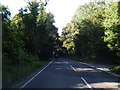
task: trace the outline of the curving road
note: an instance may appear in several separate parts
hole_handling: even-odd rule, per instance
[[[87,65],[79,62],[70,60],[69,59],[61,58],[57,58],[59,59],[55,59],[52,61],[50,63],[37,73],[31,77],[27,80],[26,80],[19,85],[20,88],[79,88],[91,90],[100,89],[114,90],[118,90],[120,87],[119,88],[120,83],[119,78],[115,76],[108,73],[104,72],[100,70],[98,70]]]

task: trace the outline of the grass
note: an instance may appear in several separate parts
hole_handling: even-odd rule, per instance
[[[3,80],[2,85],[3,83],[2,87],[5,88],[11,87],[19,82],[23,80],[32,73],[38,69],[42,67],[49,62],[41,61],[34,61],[31,63],[27,63],[16,65],[9,65],[9,64],[4,66],[2,72]]]
[[[108,69],[111,71],[119,75],[120,75],[120,65],[116,66],[116,63],[110,62],[115,60],[111,58],[101,57],[93,57],[83,58],[71,57],[67,57],[73,60],[77,60],[78,61],[87,63],[91,64],[95,64],[106,65],[111,65],[112,67]]]
[[[105,57],[87,57],[83,58],[73,57],[68,57],[68,58],[78,61],[87,63],[91,64],[95,64],[108,65],[113,65],[115,64],[107,60],[111,60]]]
[[[110,68],[110,72],[111,71],[119,75],[120,75],[120,65],[118,66],[117,66]]]

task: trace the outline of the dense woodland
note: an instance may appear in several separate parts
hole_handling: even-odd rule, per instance
[[[40,2],[36,2],[28,1],[27,4],[28,4],[25,8],[21,8],[19,11],[15,16],[11,18],[11,14],[9,8],[3,5],[1,5],[2,11],[1,9],[2,19],[2,55],[3,81],[3,87],[10,87],[26,77],[31,73],[37,69],[41,67],[46,64],[48,63],[45,63],[52,59],[54,54],[56,51],[57,53],[57,49],[59,46],[57,43],[61,40],[57,39],[59,38],[58,33],[57,34],[58,28],[53,24],[55,23],[53,14],[49,12],[49,13],[46,12],[46,8],[47,2],[46,3]]]
[[[34,56],[39,58],[40,59],[46,59],[51,58],[51,57],[55,51],[57,46],[56,42],[58,41],[58,35],[57,30],[58,30],[54,25],[54,15],[51,13],[46,13],[45,7],[44,3],[40,2],[28,2],[28,6],[26,8],[22,8],[20,9],[18,14],[15,15],[12,19],[11,21],[10,17],[10,13],[11,14],[8,8],[6,8],[3,4],[2,7],[2,17],[3,23],[2,27],[3,33],[3,63],[5,62],[13,64],[18,64],[26,62],[30,62],[31,58],[29,58]]]
[[[108,2],[102,1],[104,2],[90,2],[86,4],[79,6],[73,16],[73,18],[63,29],[62,35],[60,37],[61,42],[63,42],[62,47],[64,47],[63,51],[68,54],[71,55],[78,57],[78,58],[89,59],[91,58],[96,60],[97,62],[97,59],[101,61],[106,61],[106,63],[110,63],[109,62],[118,64],[119,66],[120,62],[120,2]]]
[[[111,63],[116,65],[120,65],[120,1],[118,2],[109,2],[105,1],[101,2],[90,2],[83,5],[79,6],[73,16],[73,19],[63,28],[62,33],[59,37],[58,32],[58,28],[53,24],[55,23],[54,18],[54,16],[51,12],[47,13],[45,8],[46,8],[47,3],[39,2],[31,2],[29,1],[27,6],[25,8],[21,8],[17,14],[12,18],[11,19],[11,14],[8,7],[1,5],[2,9],[1,11],[2,17],[2,51],[2,55],[3,71],[6,71],[3,73],[4,79],[5,87],[9,87],[8,83],[14,82],[15,78],[15,77],[11,74],[16,72],[18,75],[22,77],[22,75],[19,75],[26,73],[25,68],[27,68],[28,62],[30,67],[37,65],[38,65],[36,61],[44,61],[48,60],[53,57],[55,53],[60,53],[58,54],[62,56],[60,57],[66,56],[70,56],[79,58],[81,60],[87,60],[104,61],[107,63]],[[14,68],[22,67],[18,65],[24,65],[22,70],[20,69],[16,69]],[[120,72],[120,66],[119,68],[119,74]],[[20,71],[19,73],[17,72]],[[8,79],[11,78],[13,79]]]

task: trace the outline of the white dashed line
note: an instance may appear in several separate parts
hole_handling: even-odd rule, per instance
[[[65,63],[70,64],[68,62]]]
[[[76,72],[75,68],[71,66],[68,62],[63,60],[65,62]]]
[[[75,68],[74,68],[70,65],[71,68],[76,72]]]
[[[39,74],[52,63],[52,60],[49,64],[40,71],[27,82],[22,86],[20,87],[23,88],[30,82],[37,76],[39,75],[37,74]]]
[[[92,90],[94,90],[92,88],[82,76],[81,78],[88,87]]]
[[[81,78],[88,87],[89,88],[92,90],[94,90],[92,88],[82,76]],[[66,63],[76,72],[75,68],[67,62]],[[64,62],[65,62],[65,61],[64,60]]]

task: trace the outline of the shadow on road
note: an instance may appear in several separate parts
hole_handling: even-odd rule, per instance
[[[108,89],[112,88],[116,88],[117,89],[120,85],[119,86],[120,82],[120,78],[107,73],[96,69],[90,67],[90,66],[78,63],[74,61],[68,60],[61,58],[54,60],[53,64],[49,69],[48,67],[47,71],[50,72],[64,76],[68,77],[72,77],[80,79],[80,77],[84,77],[87,82],[94,88],[106,88],[104,89],[110,88]],[[81,86],[81,82],[79,80],[73,81],[75,80],[70,81],[73,82],[68,86],[72,87],[71,86],[74,88],[80,88]],[[73,70],[69,65],[73,66],[76,71]],[[65,63],[67,62],[70,64]]]

